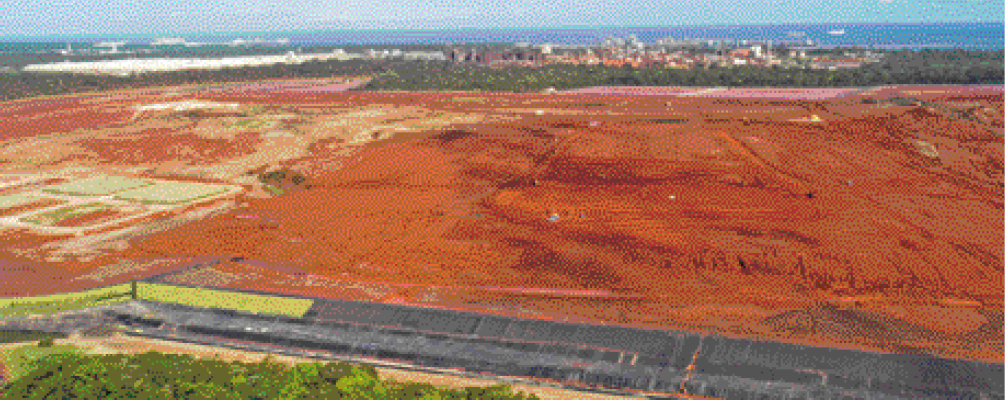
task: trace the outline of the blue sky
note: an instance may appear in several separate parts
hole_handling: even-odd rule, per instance
[[[1005,18],[1005,0],[720,0],[716,2],[693,0],[656,0],[652,2],[608,0],[425,0],[401,0],[379,4],[369,0],[318,0],[314,1],[278,0],[42,0],[0,0],[0,37],[74,36],[99,35],[147,35],[257,31],[330,29],[422,29],[593,26],[754,25],[784,23],[875,22],[1002,22]]]

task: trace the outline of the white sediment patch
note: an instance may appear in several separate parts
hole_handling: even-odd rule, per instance
[[[190,101],[183,101],[155,104],[151,104],[133,107],[137,111],[152,111],[161,110],[184,111],[205,108],[231,108],[231,109],[240,107],[240,104],[236,103],[222,103],[216,102],[194,101],[188,100]]]
[[[42,192],[64,194],[78,196],[103,196],[113,194],[122,191],[150,185],[154,183],[152,180],[110,176],[102,176],[80,180],[74,180],[61,184],[42,188]]]
[[[154,185],[144,187],[119,193],[115,197],[120,200],[137,201],[137,202],[159,204],[174,204],[190,202],[194,200],[207,198],[222,194],[234,189],[235,188],[222,185],[188,182],[161,182]]]

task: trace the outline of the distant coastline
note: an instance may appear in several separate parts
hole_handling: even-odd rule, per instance
[[[411,29],[379,30],[301,30],[232,32],[220,33],[160,33],[156,34],[55,36],[26,38],[0,38],[0,43],[59,43],[64,47],[66,42],[85,43],[112,40],[125,40],[132,44],[147,44],[159,37],[170,36],[200,42],[227,42],[237,39],[261,38],[266,39],[289,38],[289,46],[328,44],[342,45],[507,43],[524,42],[535,44],[549,43],[571,45],[593,44],[610,36],[623,37],[634,33],[643,43],[665,38],[696,40],[718,40],[722,39],[792,41],[788,33],[795,31],[806,32],[800,40],[810,40],[821,47],[851,46],[885,48],[953,48],[995,50],[1005,48],[1005,40],[1001,34],[1005,27],[1005,23],[855,23],[685,26],[661,27],[647,26],[527,28],[448,29],[426,30]],[[844,35],[829,35],[828,31],[845,30]]]

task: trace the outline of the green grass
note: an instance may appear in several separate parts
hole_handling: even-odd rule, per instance
[[[131,300],[131,294],[125,293],[112,297],[110,296],[99,299],[86,300],[58,303],[46,305],[35,305],[23,307],[13,307],[0,309],[0,316],[5,317],[20,316],[38,314],[49,314],[67,311],[79,310],[115,304]]]
[[[35,331],[0,331],[0,343],[17,343],[37,341],[47,338],[58,339],[67,337],[67,334],[63,334]]]
[[[28,297],[0,298],[0,316],[6,317],[11,316],[52,313],[100,306],[128,300],[131,289],[130,283],[115,286],[72,293],[66,293],[41,296]]]
[[[87,204],[65,207],[42,213],[36,214],[23,218],[23,221],[29,222],[45,226],[50,226],[66,219],[82,215],[93,212],[107,210],[111,206],[100,203],[87,203]]]
[[[115,198],[120,200],[135,201],[145,204],[165,204],[169,205],[186,203],[216,195],[227,191],[227,187],[220,185],[189,182],[162,182],[155,185],[143,187],[122,192],[116,195]]]
[[[0,352],[0,361],[6,366],[7,370],[8,380],[13,381],[27,374],[34,369],[37,360],[49,355],[71,353],[82,354],[86,351],[71,345],[55,345],[51,347],[40,347],[33,345],[27,345]]]
[[[28,297],[0,298],[0,310],[9,307],[17,305],[24,305],[63,302],[77,301],[109,295],[120,294],[131,291],[131,285],[127,283],[119,285],[71,293],[66,293]]]
[[[84,196],[102,196],[116,193],[125,190],[133,189],[154,184],[154,182],[149,180],[112,176],[105,176],[72,181],[42,188],[43,192]]]
[[[180,304],[195,307],[233,310],[260,314],[279,315],[285,315],[293,317],[302,317],[312,306],[314,301],[306,299],[298,299],[231,292],[197,288],[176,287],[167,285],[141,283],[138,287],[138,298],[148,300]]]
[[[263,187],[274,196],[279,196],[283,194],[284,192],[283,190],[279,188],[269,184],[264,184]]]

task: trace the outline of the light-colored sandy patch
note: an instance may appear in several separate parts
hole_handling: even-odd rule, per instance
[[[21,253],[26,256],[41,257],[45,255],[62,258],[74,255],[95,254],[105,251],[118,249],[122,241],[177,227],[197,220],[228,211],[234,207],[234,201],[224,201],[215,204],[197,208],[167,219],[141,223],[125,228],[77,237],[73,237],[39,246],[35,246],[29,250]]]
[[[0,163],[9,164],[6,168],[14,169],[31,168],[39,168],[43,166],[53,164],[72,155],[90,156],[96,158],[97,154],[86,150],[82,147],[72,144],[66,139],[49,139],[33,143],[17,144],[0,148]]]
[[[262,137],[269,138],[295,138],[297,134],[291,133],[293,132],[278,130],[280,131],[270,131],[265,133]]]
[[[257,144],[253,153],[229,159],[212,166],[204,167],[207,177],[214,179],[229,180],[240,176],[251,170],[275,163],[298,158],[305,156],[308,148],[312,141],[308,138],[300,136],[294,137],[267,137]]]

